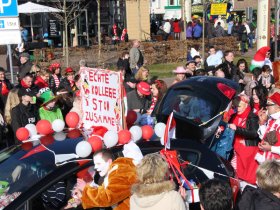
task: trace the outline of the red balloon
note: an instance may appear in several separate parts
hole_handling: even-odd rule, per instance
[[[54,143],[54,139],[55,140],[52,134],[51,134],[41,137],[40,142],[44,145],[46,146],[51,144]]]
[[[51,123],[47,120],[41,120],[37,122],[36,127],[37,130],[39,134],[46,135],[53,133],[52,127]]]
[[[65,120],[67,125],[68,125],[69,128],[76,128],[78,124],[80,119],[78,114],[75,112],[69,112],[66,116]]]
[[[67,135],[68,138],[74,139],[80,137],[81,134],[80,130],[76,129],[72,130],[70,130]]]
[[[119,130],[118,137],[118,143],[121,144],[125,144],[130,142],[131,138],[131,134],[129,130],[121,130],[120,132]]]
[[[95,152],[101,150],[103,147],[103,143],[101,139],[99,137],[95,136],[91,136],[88,140],[88,141],[91,145],[93,152]]]
[[[135,111],[131,110],[129,110],[127,114],[126,120],[127,124],[134,124],[137,119],[137,115]]]
[[[17,139],[21,141],[27,140],[28,139],[30,135],[28,129],[24,128],[26,127],[22,127],[18,129],[17,128],[16,135]]]
[[[151,126],[147,125],[141,127],[142,129],[142,138],[146,140],[148,140],[153,136],[154,132],[153,128]]]
[[[21,147],[23,150],[27,151],[33,148],[33,146],[32,142],[26,142],[28,143],[23,143],[21,146]]]

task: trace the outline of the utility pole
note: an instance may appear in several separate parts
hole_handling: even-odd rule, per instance
[[[186,24],[185,9],[185,0],[181,0],[181,16],[183,24],[183,31],[181,33],[181,40],[185,40],[186,38]]]
[[[202,0],[203,7],[203,11],[202,24],[202,59],[204,62],[205,58],[205,0]]]
[[[98,27],[98,66],[100,66],[101,54],[101,28],[100,13],[100,0],[96,0],[97,4],[97,11]]]
[[[275,25],[275,36],[274,49],[275,47],[274,51],[275,49],[274,54],[275,55],[274,58],[275,60],[278,59],[278,44],[279,28],[279,8],[280,0],[275,0],[275,20],[276,18]]]

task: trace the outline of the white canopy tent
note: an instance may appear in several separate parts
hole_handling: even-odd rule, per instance
[[[64,11],[56,8],[55,8],[38,4],[32,2],[29,2],[22,4],[18,6],[18,11],[19,13],[28,14],[30,15],[30,23],[31,29],[32,41],[33,39],[33,34],[34,36],[33,29],[32,18],[32,14],[39,13],[57,13],[62,12]]]

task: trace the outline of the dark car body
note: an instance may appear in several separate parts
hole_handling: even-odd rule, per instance
[[[177,84],[170,88],[158,107],[156,112],[158,121],[165,122],[172,111],[176,121],[176,139],[171,140],[171,144],[170,149],[177,151],[179,161],[188,161],[193,164],[182,168],[182,171],[188,179],[200,183],[208,179],[208,175],[200,168],[215,172],[215,176],[232,183],[229,177],[234,177],[234,171],[227,161],[226,161],[211,151],[208,147],[207,140],[215,131],[221,118],[221,116],[215,118],[203,126],[197,126],[203,122],[194,122],[192,116],[187,118],[176,111],[176,100],[179,96],[186,96],[191,95],[209,103],[210,111],[206,118],[201,115],[204,122],[215,116],[226,108],[231,100],[225,95],[217,89],[217,84],[223,84],[232,89],[236,89],[235,83],[225,79],[197,77]],[[68,134],[65,140],[41,141],[38,145],[27,147],[24,145],[18,145],[7,149],[1,152],[0,157],[0,181],[5,181],[9,182],[10,186],[8,193],[21,192],[20,196],[18,197],[5,208],[9,210],[22,209],[39,209],[38,206],[43,209],[42,201],[40,197],[41,193],[45,191],[59,181],[73,179],[78,172],[92,165],[92,160],[84,164],[79,164],[76,160],[65,162],[62,164],[55,164],[55,154],[75,154],[75,147],[79,142],[85,140],[81,134],[70,139]],[[143,155],[160,151],[165,147],[158,141],[141,141],[137,143],[141,150]],[[122,156],[123,145],[110,148],[117,158]],[[44,142],[45,146],[41,145]],[[93,158],[90,155],[89,159]],[[68,190],[72,189],[67,187]]]

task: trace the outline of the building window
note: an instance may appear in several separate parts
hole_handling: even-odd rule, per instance
[[[175,0],[170,0],[170,4],[168,4],[173,6],[175,4]]]

